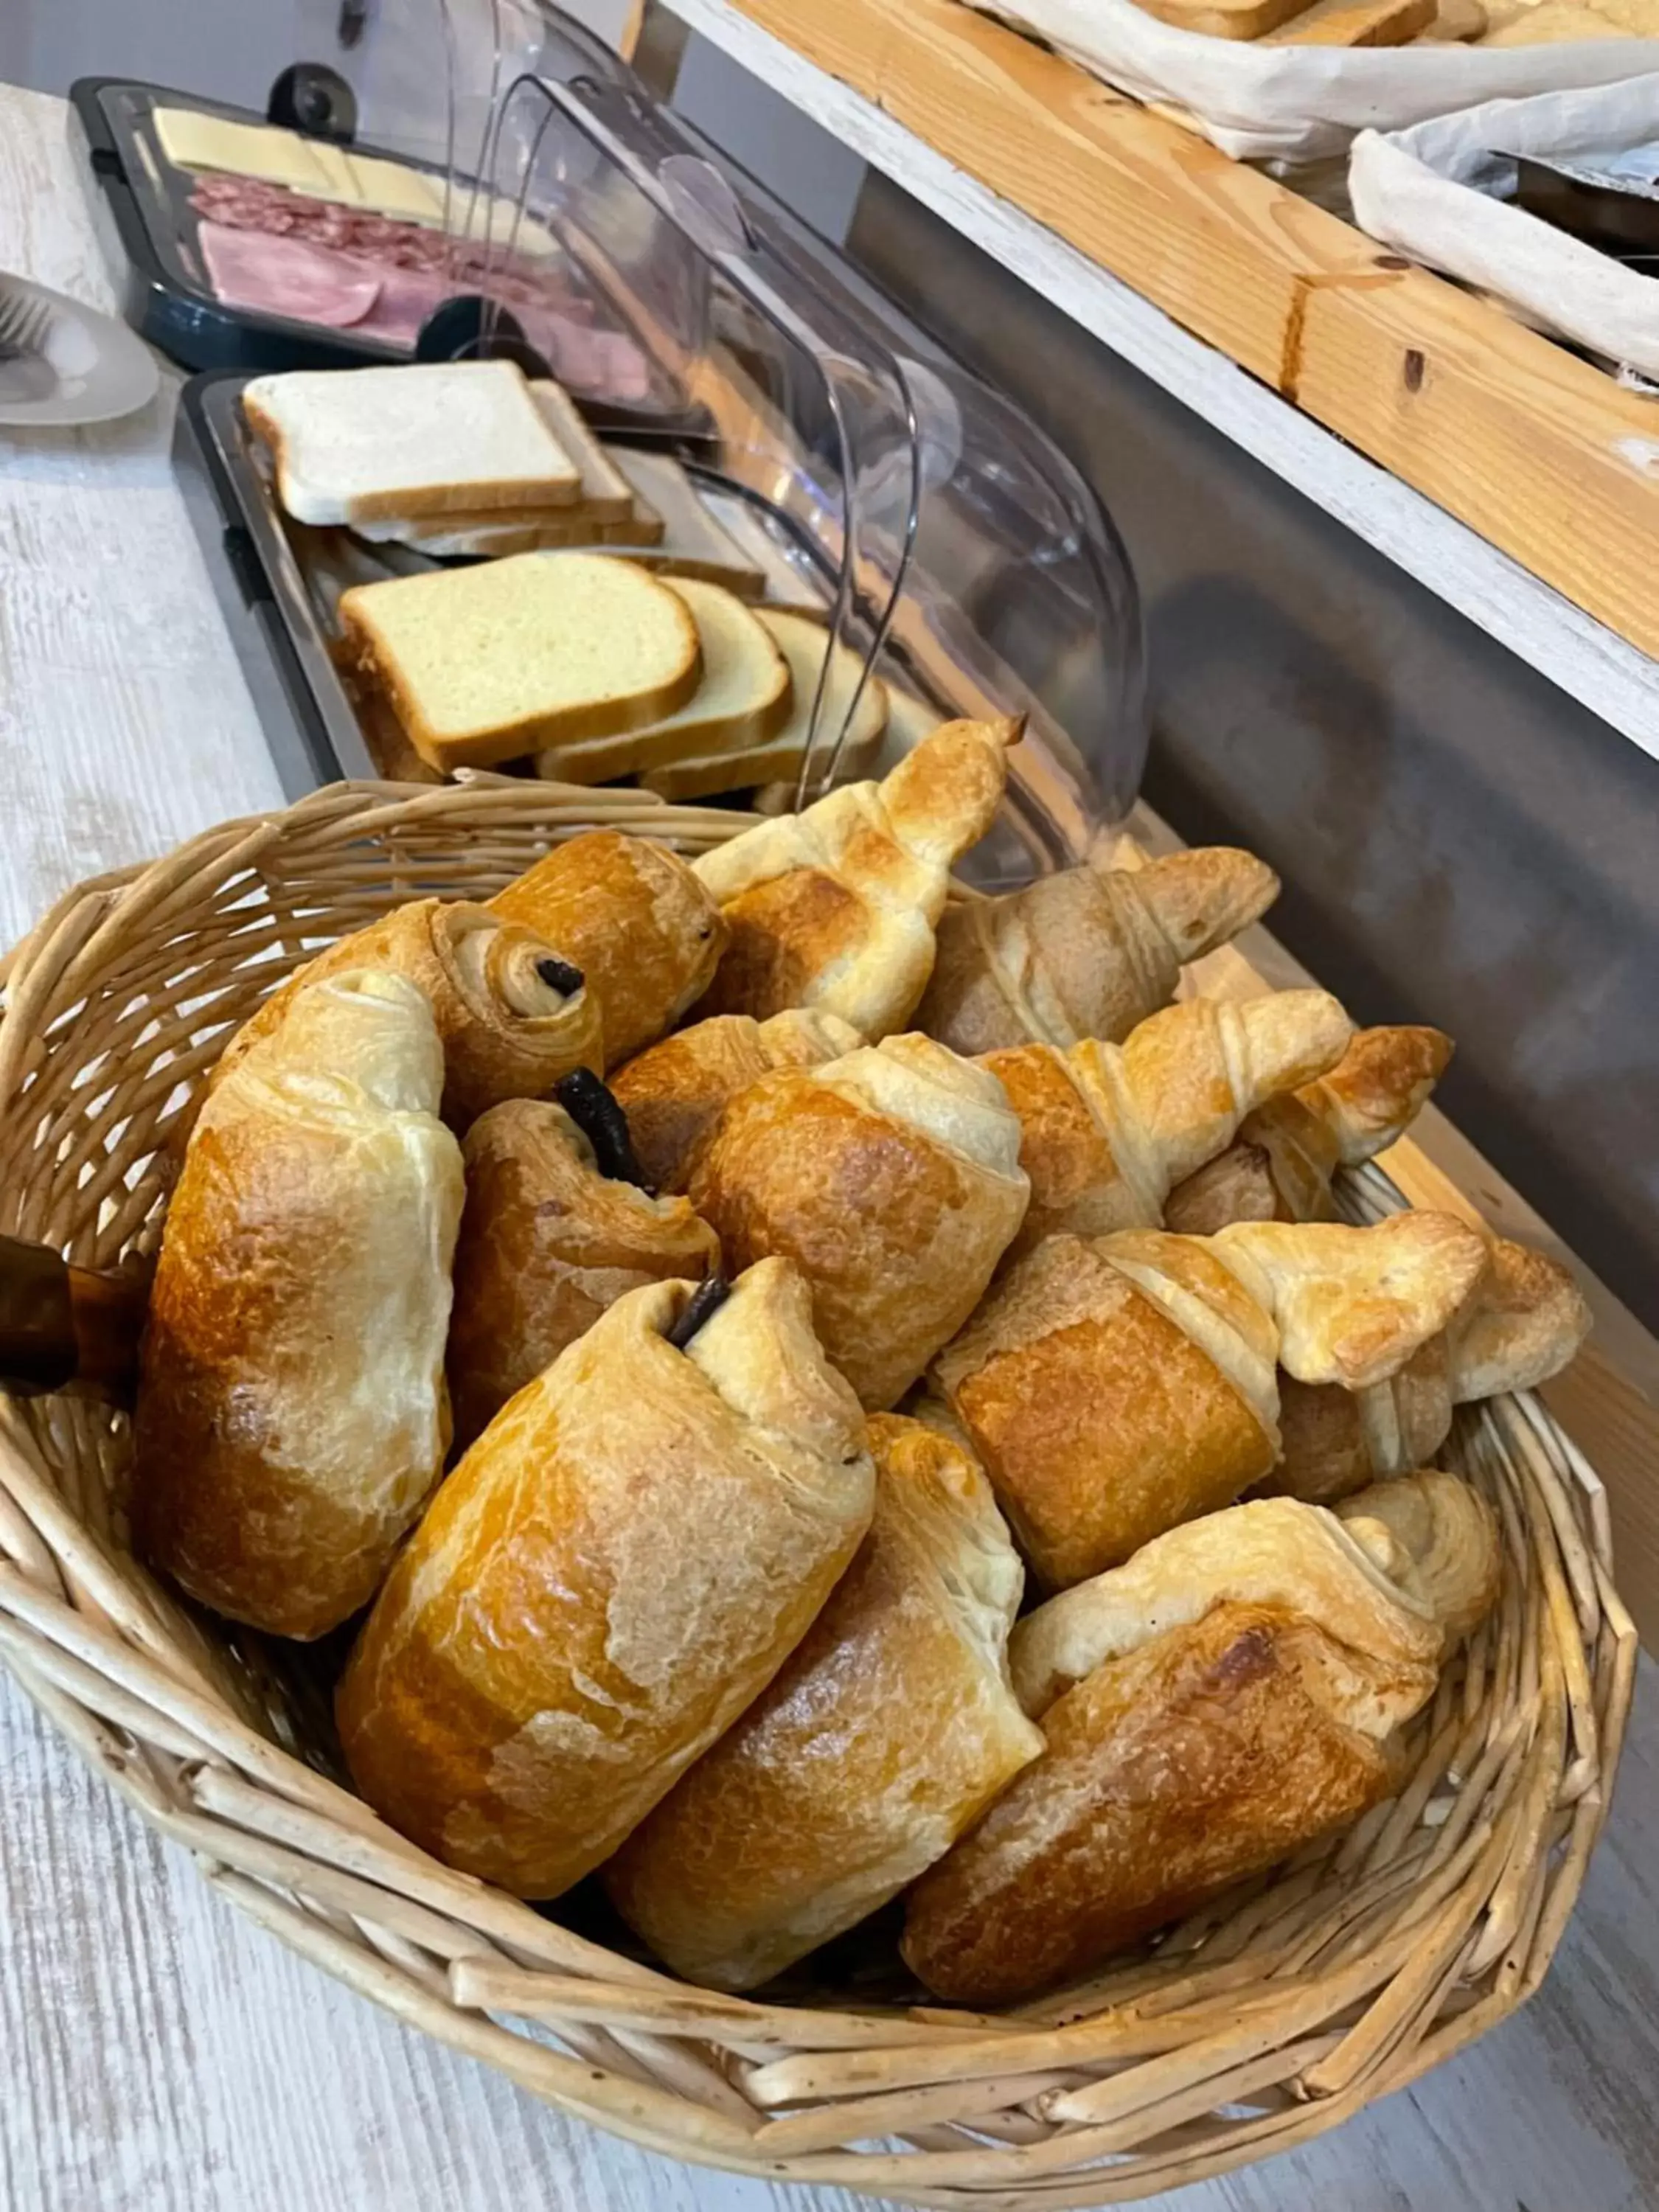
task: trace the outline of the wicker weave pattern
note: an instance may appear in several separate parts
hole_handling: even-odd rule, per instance
[[[306,1757],[304,1715],[277,1673],[164,1593],[125,1551],[127,1424],[86,1402],[0,1399],[0,1652],[29,1695],[144,1816],[197,1855],[206,1878],[250,1916],[352,1988],[565,2109],[658,2150],[765,2177],[842,2184],[927,2206],[1045,2209],[1128,2202],[1303,2142],[1434,2065],[1524,2001],[1548,1966],[1606,1813],[1634,1675],[1636,1638],[1612,1583],[1607,1501],[1583,1459],[1531,1397],[1505,1398],[1463,1415],[1447,1455],[1497,1506],[1505,1547],[1503,1596],[1414,1728],[1410,1775],[1399,1796],[1083,1987],[998,2020],[930,2008],[784,2005],[711,1996],[604,1949],[416,1851]],[[286,812],[223,826],[153,866],[99,878],[65,897],[0,972],[0,1226],[100,1266],[150,1245],[194,1091],[228,1031],[309,951],[404,899],[437,891],[487,896],[553,842],[600,822],[643,830],[692,852],[729,836],[746,818],[606,793],[484,778],[459,788],[337,786]],[[1376,1169],[1349,1181],[1353,1218],[1377,1218],[1402,1201]]]

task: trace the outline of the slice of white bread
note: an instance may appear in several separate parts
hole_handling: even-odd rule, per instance
[[[886,724],[870,741],[857,744],[850,737],[836,765],[836,782],[880,779],[947,719],[939,710],[890,683],[886,687]],[[750,803],[754,811],[763,814],[789,813],[799,810],[799,769],[783,780],[757,787]]]
[[[766,573],[708,509],[682,465],[671,455],[612,446],[607,454],[631,489],[638,529],[604,532],[600,542],[614,544],[663,575],[721,584],[744,599],[759,600],[766,591]],[[436,557],[489,556],[562,544],[561,517],[549,513],[532,535],[525,518],[471,519],[463,536],[459,521],[449,526],[453,538],[442,546],[425,542],[434,532],[429,523],[420,545]],[[654,491],[671,512],[665,516],[651,501]]]
[[[709,519],[694,482],[681,461],[668,453],[619,445],[611,449],[611,459],[635,495],[651,510],[662,517],[670,534],[682,535],[709,526]]]
[[[594,520],[579,507],[564,514],[547,509],[526,520],[459,521],[446,527],[442,518],[429,518],[424,525],[412,520],[374,542],[380,544],[400,544],[432,559],[500,557],[524,552],[615,546],[630,554],[647,550],[661,536],[662,526],[656,519],[635,518],[623,520]]]
[[[535,380],[528,385],[532,398],[561,447],[579,470],[580,491],[574,507],[549,506],[455,511],[434,517],[412,508],[399,515],[363,519],[355,527],[371,542],[402,541],[439,558],[453,553],[507,553],[550,546],[586,545],[604,541],[599,526],[626,525],[628,529],[611,539],[618,544],[656,543],[662,537],[662,521],[643,505],[562,388],[548,380]],[[480,542],[452,545],[448,541],[463,538]]]
[[[374,542],[402,541],[435,557],[490,555],[608,542],[634,545],[659,543],[664,532],[661,520],[640,499],[563,389],[550,380],[534,380],[529,386],[532,398],[558,441],[580,472],[580,493],[575,506],[459,511],[438,517],[415,513],[367,520],[356,525],[360,534]]]
[[[624,733],[550,747],[538,756],[537,774],[560,781],[592,785],[636,775],[685,756],[763,745],[789,717],[792,710],[790,665],[760,615],[721,586],[680,577],[663,585],[681,598],[695,620],[702,643],[703,678],[694,696],[674,714]]]
[[[580,505],[597,520],[626,520],[637,511],[634,487],[582,416],[574,402],[557,382],[540,378],[529,382],[532,397],[556,441],[578,465],[581,477]],[[654,514],[647,502],[643,511]]]
[[[666,800],[680,801],[798,777],[807,752],[813,702],[830,635],[822,620],[795,611],[763,606],[753,611],[771,634],[791,668],[793,706],[788,721],[767,742],[739,750],[689,757],[647,772],[641,781]],[[837,781],[846,781],[863,775],[888,720],[889,699],[886,685],[873,674],[864,686],[837,766]],[[864,667],[861,655],[844,644],[834,645],[818,726],[825,734],[823,751],[846,718]]]
[[[362,678],[380,688],[420,757],[440,770],[492,764],[532,752],[552,739],[572,741],[659,721],[690,698],[702,679],[702,658],[696,623],[678,592],[630,562],[580,553],[530,554],[469,568],[443,570],[354,587],[343,594],[338,611],[347,647]]]
[[[245,416],[274,454],[279,497],[286,511],[301,522],[349,526],[381,517],[575,505],[581,493],[581,472],[554,435],[516,363],[499,360],[283,374],[252,380],[241,395]]]

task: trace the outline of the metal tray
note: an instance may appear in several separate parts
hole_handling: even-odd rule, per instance
[[[395,767],[366,722],[338,655],[337,602],[348,586],[447,566],[398,544],[372,544],[343,529],[316,529],[294,521],[280,507],[264,457],[244,422],[240,402],[249,377],[237,372],[208,373],[191,379],[183,388],[175,422],[173,458],[186,505],[289,797],[296,798],[332,779],[380,776]],[[834,602],[836,578],[831,563],[794,517],[696,458],[689,434],[650,441],[656,450],[676,451],[708,511],[764,577],[767,600],[826,614]],[[893,641],[878,663],[882,677],[941,717],[982,709],[987,703],[967,688],[949,698],[910,665],[899,641]]]

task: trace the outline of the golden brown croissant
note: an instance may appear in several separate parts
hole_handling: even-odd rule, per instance
[[[1447,1326],[1392,1377],[1357,1391],[1281,1380],[1282,1459],[1268,1486],[1310,1501],[1328,1503],[1381,1477],[1400,1474],[1430,1461],[1450,1431],[1455,1406],[1508,1391],[1531,1389],[1561,1370],[1573,1357],[1590,1328],[1590,1314],[1569,1271],[1539,1252],[1509,1240],[1492,1239],[1486,1269],[1467,1303]]]
[[[1042,1746],[1042,1734],[1021,1712],[1009,1685],[1006,1646],[1024,1575],[982,1474],[962,1447],[916,1421],[880,1414],[868,1423],[877,1474],[875,1517],[862,1547],[806,1636],[770,1686],[628,1840],[605,1871],[606,1888],[625,1918],[686,1979],[728,1990],[753,1987],[877,1909],[945,1852]]]
[[[475,903],[425,899],[402,907],[328,948],[291,976],[234,1035],[210,1079],[216,1085],[249,1048],[280,1026],[301,989],[322,978],[361,968],[389,969],[416,984],[430,1002],[445,1055],[442,1117],[459,1133],[479,1114],[506,1098],[538,1095],[575,1066],[597,1064],[600,1048],[599,1004],[579,970],[540,937]]]
[[[611,1088],[628,1116],[635,1149],[648,1184],[661,1192],[684,1191],[688,1186],[698,1158],[730,1100],[763,1075],[779,1068],[814,1066],[860,1048],[865,1040],[832,1012],[796,1008],[758,1023],[747,1015],[714,1016],[674,1033],[625,1064],[611,1079]]]
[[[1004,793],[1007,750],[1021,733],[1019,723],[958,721],[945,725],[921,743],[881,781],[842,785],[799,813],[767,819],[697,860],[696,870],[731,927],[732,940],[700,1012],[765,1016],[805,1005],[837,1014],[873,1041],[902,1029],[922,994],[933,963],[935,935],[954,862],[989,829]]]
[[[582,971],[603,1014],[603,1066],[593,1060],[597,1073],[619,1063],[665,1035],[709,987],[729,934],[715,902],[690,864],[663,845],[611,830],[594,830],[558,846],[489,902],[493,912],[538,934]]]
[[[1277,894],[1279,880],[1266,865],[1243,851],[1216,847],[1170,855],[1134,871],[1093,863],[1045,877],[1015,892],[952,908],[939,923],[936,963],[915,1025],[967,1055],[1035,1041],[1063,1047],[1092,1037],[1116,1042],[1173,999],[1182,966],[1226,942],[1263,913]]]
[[[596,1154],[594,1139],[560,1103],[520,1100],[503,1103],[477,1120],[464,1141],[466,1198],[453,1268],[454,1303],[446,1362],[459,1444],[469,1445],[512,1395],[532,1380],[620,1297],[647,1282],[702,1279],[720,1267],[718,1239],[683,1197],[655,1198],[627,1177],[633,1162]]]
[[[367,1603],[439,1474],[449,1437],[442,1360],[450,1308],[450,1265],[464,1193],[459,1147],[436,1116],[444,1063],[430,1009],[419,990],[398,975],[369,971],[333,976],[295,993],[282,1025],[241,1055],[201,1111],[171,1200],[151,1300],[137,1414],[134,1515],[137,1548],[201,1601],[234,1619],[280,1635],[314,1638]]]
[[[1340,1055],[1352,1028],[1336,1000],[1315,989],[1274,993],[1239,1003],[1199,1000],[1166,1009],[1138,1025],[1121,1046],[1089,1039],[1065,1049],[1033,1042],[988,1054],[981,1060],[1001,1080],[1024,1129],[1021,1159],[1032,1183],[1032,1202],[1014,1250],[1022,1252],[1062,1229],[1084,1236],[1162,1224],[1164,1203],[1173,1186],[1229,1143],[1242,1117],[1276,1091],[1305,1081]]]
[[[1001,2005],[1086,1972],[1102,1959],[1358,1814],[1392,1787],[1396,1732],[1431,1696],[1449,1624],[1436,1610],[1443,1592],[1468,1620],[1474,1579],[1495,1590],[1498,1553],[1491,1516],[1470,1492],[1472,1514],[1418,1511],[1407,1537],[1395,1534],[1389,1505],[1346,1528],[1331,1514],[1285,1499],[1245,1504],[1170,1532],[1121,1566],[1050,1601],[1015,1629],[1013,1672],[1027,1710],[1040,1715],[1046,1747],[983,1819],[911,1892],[902,1949],[912,1968],[937,1995],[977,2006]],[[1426,1529],[1454,1530],[1461,1557],[1450,1565],[1414,1545]],[[1378,1554],[1402,1565],[1403,1583],[1380,1565]]]
[[[346,1760],[364,1797],[405,1834],[453,1865],[530,1898],[556,1897],[605,1858],[770,1680],[811,1624],[866,1532],[873,1504],[873,1473],[855,1400],[818,1351],[805,1284],[775,1260],[749,1271],[719,1304],[719,1285],[653,1284],[624,1296],[498,1416],[448,1477],[386,1584],[343,1674],[336,1705]]]
[[[1501,1557],[1492,1510],[1467,1481],[1441,1471],[1427,1468],[1372,1484],[1334,1508],[1338,1517],[1395,1583],[1434,1613],[1449,1644],[1468,1633],[1484,1619],[1496,1601],[1501,1579]]]
[[[1244,1121],[1232,1146],[1189,1176],[1170,1196],[1164,1212],[1168,1224],[1186,1233],[1212,1234],[1233,1222],[1253,1220],[1313,1220],[1334,1218],[1333,1179],[1339,1167],[1362,1165],[1399,1139],[1420,1110],[1452,1056],[1452,1041],[1437,1029],[1413,1026],[1374,1028],[1356,1032],[1342,1058],[1319,1079],[1268,1100]]]
[[[765,1077],[732,1099],[698,1162],[689,1190],[694,1206],[714,1229],[732,1267],[775,1252],[793,1260],[811,1287],[815,1321],[826,1352],[871,1411],[891,1407],[972,1311],[1023,1219],[1028,1182],[1018,1164],[1019,1126],[995,1077],[922,1036],[893,1037],[815,1068],[785,1070]]]
[[[1277,1362],[1307,1377],[1376,1380],[1399,1366],[1459,1308],[1486,1263],[1480,1237],[1450,1217],[1407,1212],[1366,1231],[1331,1224],[1243,1224],[1208,1241],[1139,1230],[1092,1239],[1056,1235],[1013,1266],[933,1367],[934,1381],[983,1463],[1036,1577],[1057,1589],[1112,1566],[1170,1528],[1226,1504],[1272,1469],[1279,1453]]]

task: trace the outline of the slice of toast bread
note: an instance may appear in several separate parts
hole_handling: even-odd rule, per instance
[[[702,676],[698,625],[676,591],[631,562],[582,553],[530,555],[357,586],[343,593],[338,611],[346,644],[362,678],[379,686],[421,757],[440,770],[493,764],[532,752],[556,739],[567,744],[659,722],[692,697]]]
[[[767,743],[740,751],[687,758],[647,773],[641,781],[666,800],[680,801],[798,776],[806,757],[813,703],[830,635],[821,620],[792,610],[760,606],[755,614],[772,634],[791,667],[793,705],[788,722]],[[837,765],[838,781],[854,780],[866,773],[890,713],[887,686],[872,674],[864,685]],[[848,712],[864,666],[860,654],[845,645],[836,644],[819,720],[823,757]]]
[[[245,418],[273,453],[279,499],[288,513],[307,524],[348,526],[380,518],[574,506],[581,495],[582,472],[556,438],[519,367],[505,360],[283,374],[253,379],[243,390]]]
[[[783,724],[792,713],[791,664],[760,615],[721,586],[689,579],[672,579],[665,583],[684,599],[697,625],[703,656],[703,681],[689,702],[673,714],[628,732],[544,750],[538,757],[538,774],[561,781],[592,784],[636,775],[684,757],[763,745]]]

